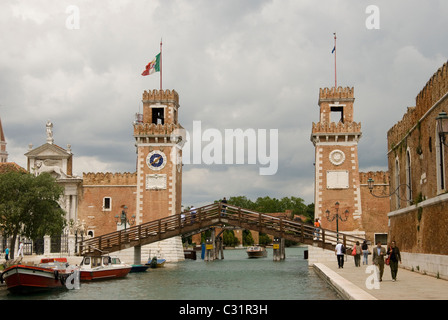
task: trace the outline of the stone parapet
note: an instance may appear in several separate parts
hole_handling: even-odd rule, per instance
[[[326,100],[337,100],[341,101],[345,100],[354,101],[354,88],[346,87],[344,88],[339,86],[338,88],[333,87],[331,88],[320,88],[319,95],[319,101]]]
[[[143,93],[142,99],[144,103],[174,103],[179,104],[179,97],[178,93],[174,90],[159,90],[155,89],[153,91],[149,90],[148,92],[146,89]]]
[[[170,135],[176,132],[176,130],[181,130],[184,128],[179,124],[166,124],[142,123],[137,123],[135,124],[134,125],[134,137],[149,136],[165,136]]]
[[[137,173],[109,173],[111,172],[104,173],[83,173],[83,182],[84,186],[97,185],[105,186],[116,185],[136,185],[137,181]]]
[[[388,142],[391,149],[398,145],[405,136],[416,127],[418,127],[420,121],[430,109],[448,93],[448,61],[435,73],[416,97],[416,106],[408,107],[406,112],[403,116],[402,120],[398,121],[387,133]]]
[[[360,180],[360,184],[368,184],[368,179],[373,179],[375,184],[380,184],[389,185],[390,181],[389,171],[378,171],[374,172],[370,171],[368,172],[360,172],[359,175]]]
[[[313,121],[312,126],[312,134],[321,133],[333,133],[350,134],[348,133],[360,134],[361,132],[361,123],[353,122],[348,122],[344,123],[340,122],[336,123],[335,122],[327,123],[322,122],[314,123]]]

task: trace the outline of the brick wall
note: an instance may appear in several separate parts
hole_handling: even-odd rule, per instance
[[[85,221],[87,229],[93,231],[95,236],[112,232],[117,231],[117,225],[115,219],[115,215],[121,215],[122,207],[124,205],[128,206],[127,215],[129,220],[136,211],[136,173],[83,173],[83,182],[82,193],[79,205],[78,214],[79,219]],[[110,198],[110,209],[103,207],[105,197]]]
[[[395,124],[387,133],[389,150],[388,155],[388,161],[391,183],[391,190],[395,190],[399,184],[410,184],[411,195],[408,187],[404,186],[399,190],[400,200],[395,196],[391,197],[390,230],[390,239],[396,240],[401,250],[414,253],[433,254],[448,254],[447,244],[448,240],[448,207],[446,193],[447,189],[446,184],[448,180],[444,177],[445,187],[441,188],[440,160],[440,147],[437,131],[436,118],[441,111],[448,111],[448,63],[445,63],[431,78],[423,89],[416,97],[416,106],[408,108],[401,121]],[[448,163],[448,157],[445,146],[441,152],[444,158],[443,165],[447,169]]]

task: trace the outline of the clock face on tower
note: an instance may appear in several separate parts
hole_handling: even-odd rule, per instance
[[[154,150],[148,154],[146,158],[146,162],[149,168],[156,171],[163,169],[165,166],[167,161],[166,156],[162,151]]]

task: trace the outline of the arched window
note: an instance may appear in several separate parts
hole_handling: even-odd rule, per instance
[[[398,156],[395,161],[395,187],[397,190],[395,194],[396,202],[396,209],[399,209],[400,207],[400,187],[399,189],[400,183],[400,172],[399,161]]]
[[[435,146],[436,152],[436,162],[437,184],[437,194],[438,194],[445,191],[445,175],[444,154],[444,146],[438,133],[438,123],[436,123]]]
[[[410,150],[409,147],[406,153],[406,184],[407,186],[406,189],[407,203],[409,206],[412,200],[412,188],[411,169],[411,159]]]

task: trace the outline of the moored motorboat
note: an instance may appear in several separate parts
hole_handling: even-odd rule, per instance
[[[75,269],[69,266],[66,258],[48,258],[46,259],[42,259],[38,265],[33,265],[18,263],[11,265],[4,270],[2,274],[2,281],[5,280],[8,291],[15,293],[27,293],[39,291],[43,291],[53,289],[66,289],[65,282],[68,277],[72,274]]]
[[[267,257],[267,252],[265,247],[257,246],[249,246],[246,251],[248,255],[249,258],[260,258]]]
[[[82,261],[80,267],[80,280],[82,281],[101,280],[119,278],[125,277],[130,271],[132,267],[130,265],[123,263],[117,258],[112,258],[108,255],[103,255],[99,256],[85,256]]]
[[[143,272],[147,271],[147,269],[151,266],[147,265],[139,265],[133,264],[131,269],[130,272],[131,273]]]
[[[152,268],[159,268],[163,267],[166,261],[166,260],[161,258],[153,257],[153,258],[148,260],[148,262],[144,265],[150,266]]]

